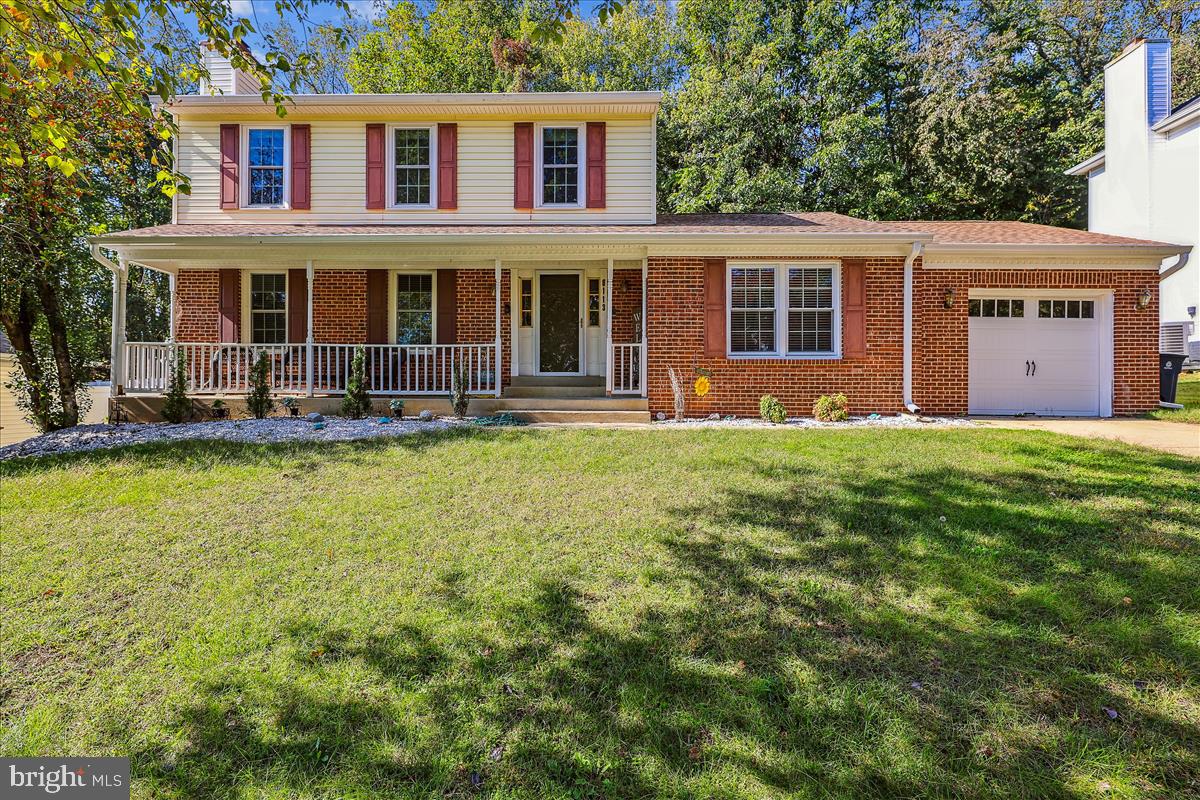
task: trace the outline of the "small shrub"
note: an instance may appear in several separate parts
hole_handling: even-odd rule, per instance
[[[403,399],[398,398],[394,398],[389,401],[389,408],[393,416],[397,419],[403,419],[404,413],[404,403]]]
[[[269,354],[261,350],[250,371],[248,378],[249,391],[246,400],[247,409],[254,418],[263,419],[273,411],[275,405],[271,395]]]
[[[844,394],[839,393],[832,395],[822,395],[815,402],[813,409],[813,415],[818,421],[836,422],[848,419],[848,400]]]
[[[343,399],[341,409],[342,416],[354,419],[359,419],[367,415],[370,411],[370,400],[365,381],[365,349],[360,346],[356,350],[352,361],[346,389]]]
[[[192,417],[192,402],[187,393],[186,359],[180,350],[174,356],[171,364],[168,387],[161,412],[162,416],[166,421],[178,424]]]
[[[218,398],[213,400],[210,407],[212,417],[218,419],[227,417],[228,414],[228,410],[225,403],[222,399]]]
[[[469,404],[469,372],[466,362],[459,362],[452,368],[450,399],[454,415],[460,419],[466,416]]]
[[[772,395],[768,394],[763,396],[760,400],[760,415],[763,420],[776,424],[782,424],[786,421],[787,415],[784,405],[776,398]]]

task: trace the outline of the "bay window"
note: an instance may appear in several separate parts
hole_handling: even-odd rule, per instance
[[[769,356],[782,357],[836,357],[840,354],[839,271],[837,265],[820,263],[764,264],[734,264],[729,267],[728,298],[728,353],[735,357]]]

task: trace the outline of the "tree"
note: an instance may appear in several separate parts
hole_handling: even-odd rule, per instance
[[[370,401],[365,374],[365,349],[359,345],[355,351],[351,364],[341,408],[342,416],[353,419],[359,419],[370,413]]]
[[[287,19],[281,19],[266,30],[274,39],[279,50],[289,61],[297,61],[307,54],[310,59],[309,69],[303,75],[297,75],[296,90],[308,93],[348,93],[352,91],[347,75],[351,50],[349,46],[356,42],[370,30],[365,23],[350,15],[337,26],[325,22],[307,33]]]
[[[247,376],[248,390],[246,398],[247,409],[255,419],[262,419],[268,416],[274,409],[275,404],[271,393],[272,389],[271,380],[271,354],[269,350],[263,349],[258,352]]]

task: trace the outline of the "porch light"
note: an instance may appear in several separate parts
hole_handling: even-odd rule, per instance
[[[1148,287],[1143,289],[1140,295],[1138,296],[1136,304],[1138,310],[1144,310],[1149,306],[1153,298],[1152,290]]]
[[[944,308],[948,310],[952,308],[955,300],[956,292],[953,287],[947,287],[944,291]]]

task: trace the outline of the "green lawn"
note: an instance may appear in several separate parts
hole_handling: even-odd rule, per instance
[[[1200,792],[1200,462],[1120,446],[1023,431],[509,430],[424,435],[405,441],[319,446],[175,445],[0,465],[3,518],[1,753],[131,755],[135,797],[344,798],[403,797],[1182,797]]]
[[[1176,402],[1186,407],[1182,409],[1157,409],[1149,413],[1150,417],[1158,419],[1187,423],[1200,424],[1200,372],[1183,373],[1179,379],[1176,396]]]

